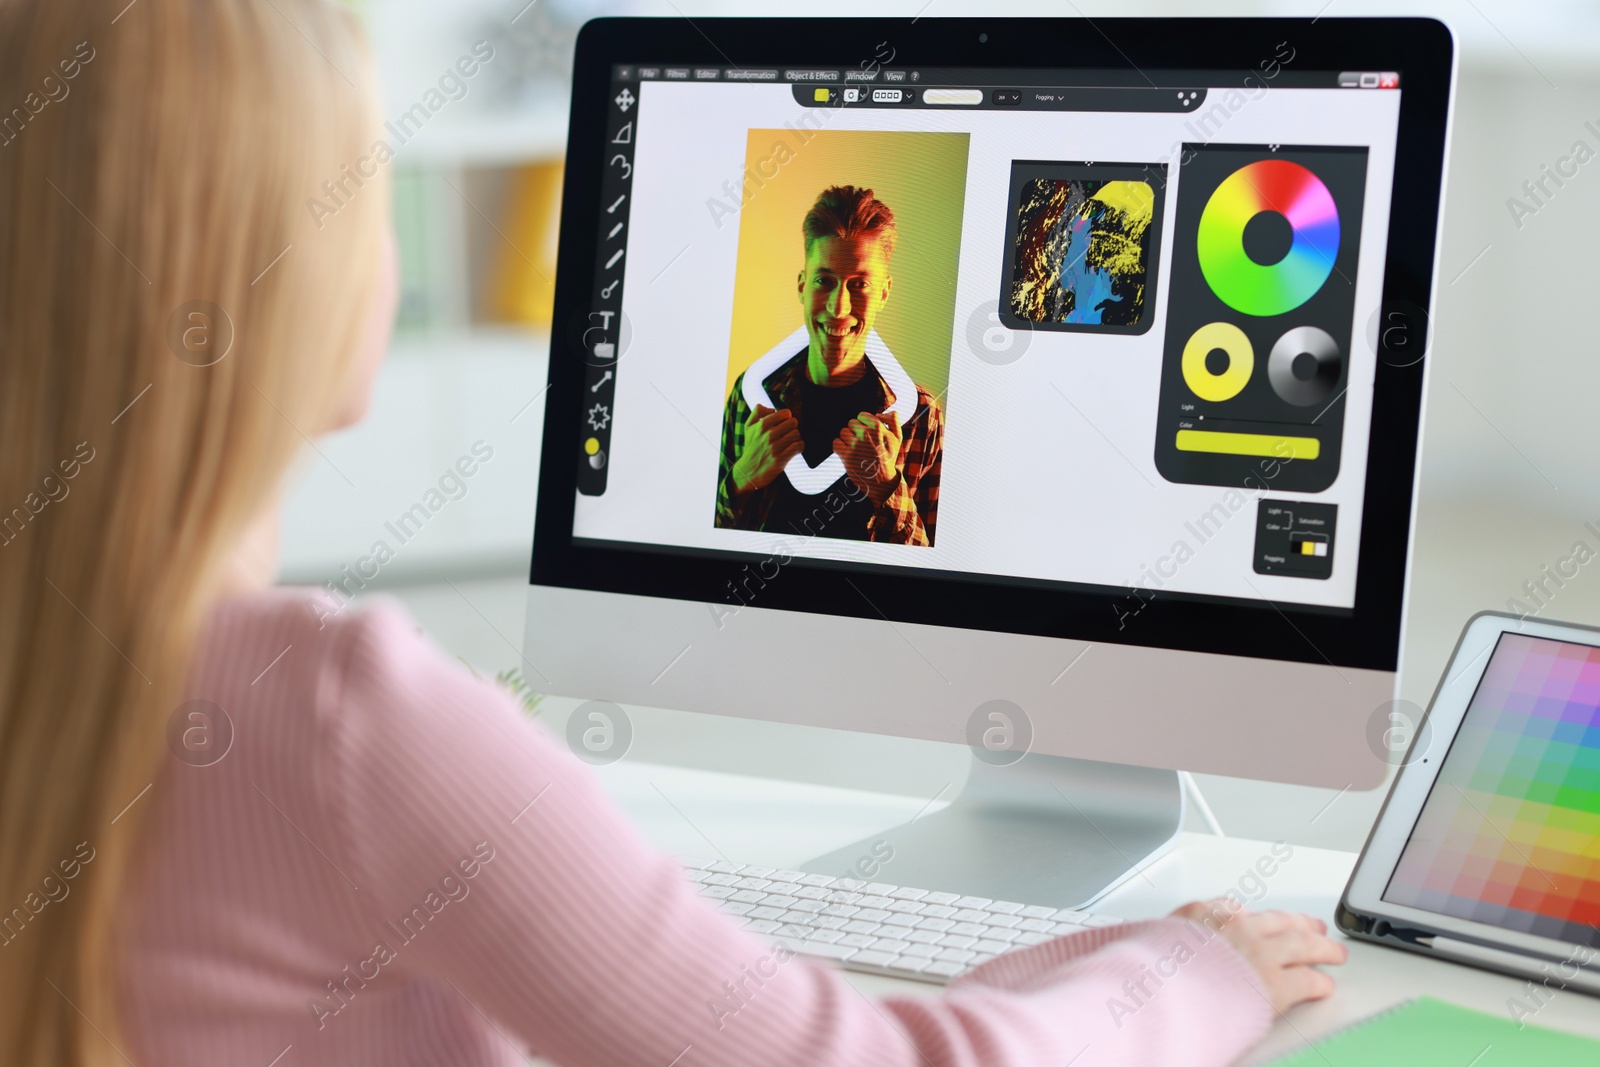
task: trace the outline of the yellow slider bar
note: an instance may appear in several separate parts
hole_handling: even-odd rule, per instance
[[[1314,460],[1320,456],[1320,442],[1315,438],[1186,429],[1177,430],[1176,448],[1181,451],[1272,457],[1287,460],[1293,459]]]

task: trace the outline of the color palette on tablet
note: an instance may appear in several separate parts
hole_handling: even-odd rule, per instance
[[[1600,944],[1600,648],[1509,633],[1500,638],[1383,897],[1390,902],[1567,942]]]

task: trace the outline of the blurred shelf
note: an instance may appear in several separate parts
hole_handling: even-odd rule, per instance
[[[462,328],[421,329],[397,332],[389,349],[389,360],[394,361],[426,360],[437,361],[447,367],[459,359],[491,359],[497,357],[511,357],[519,359],[537,358],[542,368],[548,357],[550,342],[550,330],[511,325],[480,325]]]
[[[394,558],[361,576],[377,586],[526,565],[531,546],[549,344],[545,331],[494,327],[451,331],[397,340],[377,380],[370,415],[359,425],[318,442],[316,452],[308,452],[285,500],[281,572],[283,580],[311,584],[337,581],[371,558],[378,541],[387,545]],[[485,449],[493,452],[458,489],[451,473],[465,456],[481,459]],[[428,511],[419,529],[397,532],[395,525],[420,502]]]
[[[396,147],[396,160],[404,165],[441,167],[506,166],[559,158],[565,153],[568,121],[568,99],[562,95],[511,110],[465,114],[459,121],[432,122],[403,144]]]

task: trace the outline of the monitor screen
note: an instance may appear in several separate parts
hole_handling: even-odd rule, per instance
[[[622,65],[611,72],[579,438],[572,543],[660,554],[785,563],[1108,593],[1123,624],[1154,595],[1348,614],[1354,609],[1397,137],[1403,91],[1398,72],[1302,69],[1289,42],[1249,70],[1124,72],[915,69],[887,54],[853,67]]]

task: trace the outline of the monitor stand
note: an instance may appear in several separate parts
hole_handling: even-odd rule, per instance
[[[802,864],[807,872],[1061,908],[1088,905],[1165,853],[1173,845],[1183,821],[1185,802],[1178,772],[1030,753],[1009,766],[995,766],[974,755],[969,780],[954,801],[944,808]]]

